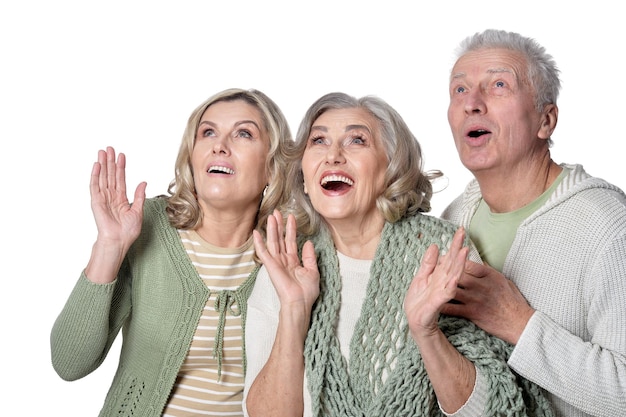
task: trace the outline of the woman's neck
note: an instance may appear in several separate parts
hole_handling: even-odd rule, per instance
[[[351,258],[358,259],[370,260],[374,258],[381,236],[385,221],[382,215],[374,219],[363,220],[358,222],[350,221],[335,222],[329,223],[329,229],[337,251]]]

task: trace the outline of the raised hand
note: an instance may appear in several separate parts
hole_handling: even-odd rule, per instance
[[[319,295],[319,274],[313,245],[309,240],[302,248],[302,263],[299,258],[296,237],[296,221],[292,215],[288,216],[285,233],[283,236],[283,220],[280,212],[275,211],[267,220],[267,239],[266,243],[258,231],[253,231],[255,248],[258,256],[269,274],[270,278],[280,300],[280,310],[274,340],[269,357],[251,385],[246,402],[247,411],[250,416],[302,416],[304,409],[303,389],[304,373],[304,348],[311,315],[312,306]],[[264,276],[260,273],[257,280]]]
[[[312,306],[319,294],[319,273],[313,244],[308,240],[304,245],[302,251],[302,263],[299,258],[296,237],[296,222],[292,214],[287,217],[286,233],[283,233],[282,215],[277,210],[267,219],[267,242],[264,242],[261,234],[254,230],[254,243],[257,254],[269,273],[272,282],[281,302],[281,310],[293,307],[305,313],[309,318]]]
[[[468,400],[475,385],[476,375],[474,365],[453,346],[439,327],[438,321],[442,308],[456,296],[458,283],[463,271],[470,248],[464,246],[465,229],[461,228],[456,231],[448,252],[444,256],[439,256],[439,248],[435,245],[430,246],[424,255],[419,268],[406,294],[404,304],[411,335],[418,346],[426,369],[441,408],[455,414]]]
[[[90,183],[91,205],[96,223],[98,234],[86,272],[89,279],[95,282],[104,283],[113,281],[124,257],[129,248],[139,235],[143,217],[143,207],[145,196],[146,183],[142,182],[136,188],[132,205],[128,200],[126,193],[125,170],[125,155],[120,153],[116,162],[115,151],[112,147],[107,147],[105,151],[101,149],[98,153],[98,161],[93,164]]]
[[[130,205],[126,193],[125,170],[125,155],[120,153],[116,163],[114,149],[108,146],[106,151],[100,150],[98,154],[98,160],[93,166],[90,185],[91,205],[98,231],[98,239],[114,242],[118,242],[127,247],[137,238],[141,229],[141,224],[143,216],[143,203],[145,199],[146,182],[139,184],[135,192],[134,203]]]
[[[438,323],[439,315],[442,309],[450,300],[454,299],[457,292],[457,285],[462,274],[468,253],[468,248],[463,246],[465,232],[463,228],[459,228],[454,236],[448,252],[444,256],[439,256],[439,249],[435,244],[429,247],[423,257],[418,271],[408,289],[404,302],[404,308],[413,337],[429,336],[439,332]]]

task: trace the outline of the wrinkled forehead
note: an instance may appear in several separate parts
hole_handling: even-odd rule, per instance
[[[313,122],[310,129],[312,131],[320,129],[328,130],[332,128],[345,131],[357,129],[364,129],[373,134],[377,134],[379,129],[379,122],[367,109],[359,107],[347,107],[345,108],[337,108],[329,109],[320,114]]]
[[[526,79],[528,66],[527,61],[524,55],[518,51],[502,48],[482,48],[484,49],[473,50],[466,53],[457,59],[452,69],[450,79],[451,81],[455,79],[495,74],[496,73],[509,73],[516,77],[520,81]]]

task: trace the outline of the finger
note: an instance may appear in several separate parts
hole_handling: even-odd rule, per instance
[[[458,287],[460,288],[457,288],[456,292],[453,298],[454,300],[454,304],[456,303],[463,304],[467,303],[471,298],[471,291],[466,289],[462,287]]]
[[[100,189],[99,183],[99,179],[101,168],[101,166],[99,162],[94,162],[91,173],[90,182],[90,194],[92,198],[99,193]]]
[[[463,246],[465,235],[464,228],[459,228],[455,233],[446,254],[441,256],[438,267],[442,273],[441,277],[443,280],[443,288],[448,288],[452,283],[456,287],[464,266],[468,251],[467,247]]]
[[[134,194],[134,199],[132,204],[131,209],[136,211],[138,212],[142,212],[146,194],[145,193],[146,188],[147,184],[146,182],[141,182],[137,187]]]
[[[427,249],[422,258],[418,271],[414,277],[410,286],[410,288],[417,286],[419,282],[424,281],[428,284],[429,278],[435,269],[437,265],[439,258],[439,247],[435,244],[431,244]]]
[[[447,303],[443,305],[441,309],[441,313],[452,316],[459,316],[464,317],[466,314],[466,306],[456,297],[454,299],[460,303]]]
[[[464,288],[471,289],[479,288],[490,285],[489,280],[490,275],[496,271],[487,264],[477,263],[467,259],[465,263],[464,272],[461,277],[460,283]]]
[[[286,251],[288,255],[293,255],[297,256],[298,251],[296,238],[297,236],[297,227],[296,223],[295,218],[292,214],[289,214],[287,220],[285,239]]]
[[[431,244],[423,256],[418,273],[431,274],[434,270],[439,260],[439,247],[435,244]]]
[[[463,246],[464,241],[465,237],[465,229],[461,227],[456,230],[449,248],[448,253],[452,259],[456,257]]]
[[[278,227],[276,219],[274,215],[270,215],[267,220],[266,237],[266,241],[265,245],[269,253],[273,256],[279,253],[278,232]]]
[[[112,147],[107,147],[106,154],[106,162],[107,188],[115,189],[116,185],[115,183],[116,175],[116,169],[115,152]]]
[[[97,162],[100,166],[98,181],[100,191],[107,189],[107,155],[105,150],[99,150],[98,153],[98,162]]]
[[[302,264],[305,269],[312,271],[318,271],[317,261],[316,260],[316,256],[313,243],[307,240],[303,246],[302,253]]]
[[[269,255],[262,235],[257,230],[253,230],[253,240],[256,253],[260,260],[265,264]]]
[[[286,253],[284,230],[283,217],[279,210],[274,210],[273,215],[276,221],[277,229],[277,241],[279,248],[280,253]]]
[[[126,162],[125,153],[120,153],[118,156],[115,172],[116,178],[116,189],[120,192],[125,196],[126,194],[125,170]]]
[[[467,260],[465,267],[465,273],[474,278],[482,278],[487,275],[488,267],[485,265],[474,262]]]
[[[456,290],[459,283],[461,277],[464,271],[465,264],[467,257],[469,249],[467,247],[463,247],[457,253],[456,257],[449,259],[449,262],[452,262],[448,275],[449,279],[445,286],[445,288]]]

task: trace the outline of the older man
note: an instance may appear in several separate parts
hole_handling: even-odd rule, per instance
[[[475,177],[463,193],[444,211],[443,216],[465,227],[487,265],[466,262],[466,274],[461,278],[455,304],[446,306],[445,313],[467,317],[487,331],[516,346],[508,362],[513,371],[545,388],[559,416],[626,416],[626,196],[618,187],[586,173],[581,165],[556,164],[550,154],[551,136],[557,124],[558,110],[556,102],[560,87],[559,72],[552,57],[534,40],[511,32],[488,30],[469,37],[461,43],[458,58],[451,72],[448,118],[461,162]]]

